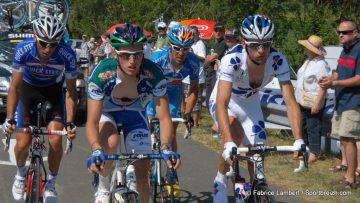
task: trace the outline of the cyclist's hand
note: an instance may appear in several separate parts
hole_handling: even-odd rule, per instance
[[[178,167],[179,168],[181,162],[180,159],[180,154],[167,149],[163,149],[161,150],[160,151],[161,155],[164,161],[166,161],[167,164],[169,168],[173,168],[172,163],[170,159],[171,156],[175,157],[176,161],[175,165],[174,166],[175,171]]]
[[[223,149],[222,156],[225,161],[231,166],[232,165],[231,156],[230,158],[232,150],[233,147],[237,147],[237,145],[233,142],[226,142],[223,147]]]
[[[293,146],[295,151],[294,152],[294,159],[297,159],[299,156],[299,152],[301,148],[301,145],[304,144],[305,144],[303,140],[304,139],[297,139],[296,141],[295,139]]]
[[[103,149],[98,149],[93,151],[91,156],[87,159],[87,167],[90,173],[100,173],[100,171],[104,168],[105,160],[105,155]]]
[[[71,140],[75,139],[76,135],[76,125],[72,122],[67,122],[66,125],[67,137],[70,141]]]
[[[183,117],[185,125],[188,127],[190,127],[190,128],[194,126],[194,121],[191,115],[191,113],[185,113]]]
[[[4,123],[3,124],[2,128],[3,130],[4,135],[7,136],[11,136],[11,134],[15,131],[16,125],[16,121],[14,119],[10,119],[6,118]]]

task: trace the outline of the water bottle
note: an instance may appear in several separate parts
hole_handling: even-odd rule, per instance
[[[126,186],[131,190],[135,192],[137,192],[136,184],[136,180],[135,171],[134,165],[130,165],[127,167],[126,174]]]
[[[251,183],[247,182],[246,183],[244,178],[241,178],[239,182],[238,180],[235,184],[235,189],[236,197],[237,201],[239,199],[244,201],[248,199],[250,197],[251,193]],[[242,202],[241,200],[240,202]]]

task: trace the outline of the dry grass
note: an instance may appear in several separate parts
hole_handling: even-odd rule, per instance
[[[329,168],[339,163],[339,159],[334,156],[328,156],[322,155],[318,161],[309,166],[309,171],[303,173],[297,174],[293,172],[293,169],[298,167],[298,161],[292,159],[292,155],[276,154],[269,154],[266,158],[265,167],[267,180],[273,185],[275,185],[283,191],[299,191],[299,198],[305,202],[347,202],[360,202],[360,189],[343,191],[337,190],[334,186],[330,184],[330,180],[338,179],[344,173],[334,173],[328,170]],[[214,138],[208,130],[211,125],[212,121],[207,109],[204,109],[202,113],[201,127],[193,130],[191,138],[204,144],[215,151],[219,151],[221,143],[221,139]],[[270,130],[268,133],[268,145],[292,145],[293,141],[292,138],[281,135],[278,131]],[[320,194],[320,192],[325,193],[326,194]]]

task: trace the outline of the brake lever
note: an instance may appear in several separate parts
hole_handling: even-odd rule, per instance
[[[11,135],[5,134],[6,137],[5,141],[5,145],[3,150],[6,152],[9,150],[10,141]]]
[[[99,174],[97,173],[95,173],[94,176],[92,183],[92,185],[94,188],[98,187],[99,183]],[[101,162],[100,161],[99,157],[96,157],[95,164],[98,169],[100,169]]]
[[[304,165],[307,170],[308,168],[308,164],[309,154],[306,148],[306,145],[304,144],[301,145],[301,150],[303,157]]]

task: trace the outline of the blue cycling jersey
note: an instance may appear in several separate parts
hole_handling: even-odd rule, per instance
[[[153,54],[150,59],[156,63],[162,70],[165,76],[167,83],[167,92],[169,100],[169,105],[170,113],[172,117],[180,117],[180,108],[181,86],[182,80],[189,75],[190,81],[199,81],[199,74],[200,64],[195,54],[190,52],[188,53],[182,66],[180,70],[176,71],[174,70],[170,61],[170,47],[166,47],[160,49]],[[155,116],[155,106],[153,101],[150,101],[147,107],[147,116]]]
[[[38,52],[34,38],[28,38],[23,41],[17,45],[15,49],[13,61],[12,70],[18,72],[24,72],[24,81],[32,85],[40,87],[46,87],[61,82],[63,78],[65,72],[65,79],[72,79],[77,77],[76,64],[76,55],[69,45],[62,41],[61,41],[52,55],[49,59],[45,61],[41,61],[38,57]]]

